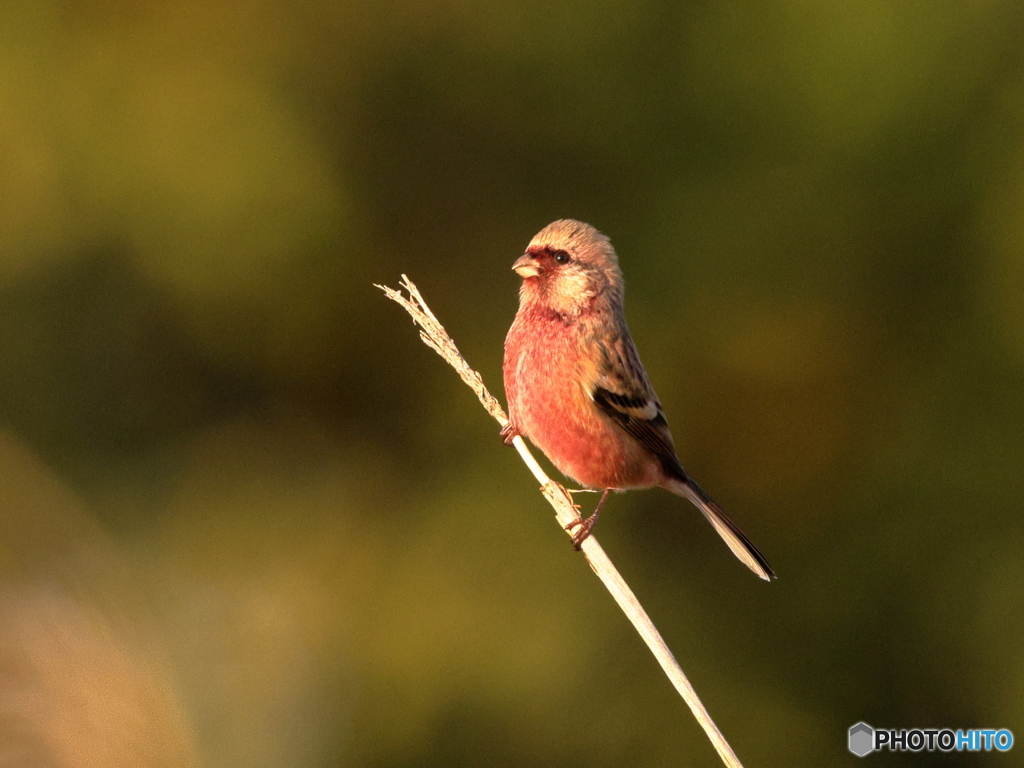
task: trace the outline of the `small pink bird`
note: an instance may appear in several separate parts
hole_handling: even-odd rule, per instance
[[[687,474],[678,459],[662,408],[651,386],[628,329],[623,314],[623,279],[614,250],[608,238],[586,223],[566,219],[553,222],[535,236],[526,251],[511,267],[522,279],[519,310],[506,338],[503,369],[510,423],[502,432],[507,442],[520,433],[537,446],[563,474],[589,488],[605,491],[593,514],[581,523],[573,538],[578,547],[589,534],[610,491],[661,487],[690,500],[708,519],[736,556],[762,579],[776,578],[771,566],[749,539]]]

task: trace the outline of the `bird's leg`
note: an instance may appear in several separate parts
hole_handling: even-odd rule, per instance
[[[583,542],[590,536],[592,528],[596,523],[604,503],[611,489],[604,489],[600,500],[594,511],[588,518],[575,521],[566,527],[567,531],[571,529],[576,529],[572,534],[572,541],[576,550],[580,550]]]
[[[513,422],[509,421],[501,430],[499,434],[502,438],[505,445],[512,445],[514,440],[520,433]]]

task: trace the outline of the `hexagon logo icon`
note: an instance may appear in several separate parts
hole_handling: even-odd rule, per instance
[[[859,757],[863,757],[873,751],[873,735],[874,731],[872,727],[863,722],[860,722],[850,727],[848,734],[848,750]]]

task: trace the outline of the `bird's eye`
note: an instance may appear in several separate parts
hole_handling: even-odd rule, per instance
[[[555,260],[559,264],[564,264],[568,263],[571,259],[569,255],[566,251],[562,250],[557,250],[553,252],[553,256]]]

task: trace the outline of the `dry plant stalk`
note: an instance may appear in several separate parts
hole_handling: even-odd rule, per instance
[[[713,721],[687,678],[644,609],[592,534],[583,541],[582,550],[591,568],[604,584],[645,642],[702,727],[726,766],[730,768],[743,768],[741,763]],[[400,286],[408,292],[408,297],[391,287],[376,285],[388,297],[402,306],[420,327],[420,338],[456,370],[465,383],[475,392],[485,409],[504,427],[509,421],[500,404],[487,390],[479,373],[469,366],[444,328],[426,304],[416,286],[403,274]],[[559,484],[549,478],[531,454],[523,438],[517,435],[512,443],[541,486],[540,490],[554,509],[559,523],[571,537],[571,529],[582,520],[567,491]]]

